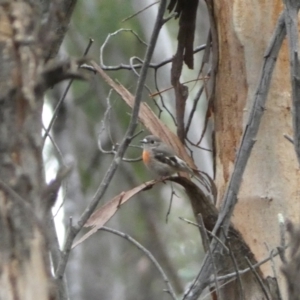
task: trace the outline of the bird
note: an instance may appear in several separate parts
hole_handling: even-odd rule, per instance
[[[144,139],[140,141],[143,145],[143,149],[142,158],[145,165],[150,171],[156,175],[163,177],[171,176],[175,173],[180,172],[184,172],[188,173],[193,176],[195,175],[195,171],[187,165],[187,163],[176,155],[174,151],[158,137],[153,135],[147,135]]]

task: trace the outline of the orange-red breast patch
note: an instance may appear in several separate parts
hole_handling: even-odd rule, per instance
[[[143,161],[145,164],[148,164],[150,160],[150,156],[149,152],[144,150],[142,155]]]

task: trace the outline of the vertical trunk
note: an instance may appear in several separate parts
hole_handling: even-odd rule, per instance
[[[287,46],[284,42],[279,54],[270,89],[264,114],[253,150],[243,178],[243,182],[238,198],[238,203],[235,208],[233,221],[236,227],[242,234],[258,261],[267,257],[270,250],[276,248],[280,242],[278,218],[279,213],[297,222],[299,221],[298,183],[299,179],[296,156],[292,145],[283,138],[284,134],[292,135],[290,78]],[[232,2],[216,0],[214,10],[218,30],[220,58],[217,78],[215,107],[216,119],[216,179],[220,192],[218,201],[221,201],[230,175],[232,171],[236,150],[239,145],[243,126],[247,120],[249,109],[252,103],[261,71],[264,53],[268,45],[277,20],[283,8],[281,0],[255,1],[236,0]],[[274,277],[271,263],[266,263],[261,268],[264,279],[268,276]],[[284,290],[279,260],[275,260],[279,285]],[[247,291],[252,283],[244,283]]]
[[[35,87],[42,64],[41,52],[37,44],[38,16],[37,8],[24,2],[10,2],[0,5],[0,127],[0,138],[1,142],[0,151],[0,248],[0,299],[17,299],[28,300],[33,299],[38,295],[39,299],[54,299],[55,291],[51,289],[50,280],[51,276],[43,224],[40,220],[43,215],[44,209],[41,202],[41,196],[44,186],[44,174],[42,159],[41,119],[42,103],[42,95],[37,94]]]

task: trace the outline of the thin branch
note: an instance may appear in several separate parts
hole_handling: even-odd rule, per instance
[[[100,65],[103,70],[106,71],[125,70],[132,70],[132,68],[138,69],[142,68],[143,64],[128,65],[124,64],[120,64],[115,66],[110,66]],[[152,63],[149,64],[149,68],[158,69],[163,66],[167,64],[172,62],[173,58],[174,57],[171,57],[161,62],[156,64]],[[202,45],[201,45],[195,48],[193,52],[194,54],[204,50],[206,48],[206,44]],[[84,64],[79,67],[82,68],[87,69],[87,70],[95,72],[95,69],[90,65]]]
[[[201,214],[198,214],[197,219],[198,223],[204,230],[200,231],[203,233],[202,238],[202,239],[204,238],[208,246],[206,250],[207,252],[208,250],[208,254],[211,258],[213,270],[214,283],[215,285],[217,295],[217,299],[221,299],[220,296],[220,290],[219,283],[217,279],[217,274],[218,272],[216,264],[215,256],[212,249],[209,246],[209,241],[207,233],[208,232],[204,229],[205,227],[202,216]]]
[[[219,281],[223,280],[227,280],[233,278],[234,278],[238,275],[237,274],[236,272],[233,272],[226,275],[220,276],[217,278]],[[271,260],[270,254],[268,257],[253,265],[252,264],[252,268],[256,269],[257,268],[269,261]],[[242,270],[240,270],[238,271],[238,274],[242,275],[252,270],[251,269],[250,267]],[[278,250],[273,251],[272,256],[274,257],[278,255],[280,255],[281,249],[276,249]],[[210,281],[209,283],[213,283],[215,281],[211,280]],[[288,246],[285,247],[285,248],[286,249]]]
[[[134,62],[133,64],[134,60],[140,61],[138,62],[142,63],[142,59],[138,58],[140,57],[134,56],[129,59],[129,60],[131,68],[131,69],[137,77],[139,77],[139,73],[137,71],[134,67]],[[149,91],[150,93],[150,88]]]
[[[171,112],[165,104],[160,90],[159,89],[157,79],[157,75],[158,69],[155,69],[154,72],[154,80],[155,86],[157,93],[155,93],[159,96],[161,103],[162,106],[172,119],[175,126],[176,128],[177,124],[175,118]],[[157,103],[156,105],[159,109],[159,113],[158,115],[160,119],[161,114],[163,111]],[[152,97],[153,98],[151,94],[150,97]],[[155,103],[157,102],[153,99],[155,102]]]
[[[56,278],[61,279],[64,274],[70,251],[74,239],[97,206],[105,193],[112,179],[131,140],[131,138],[138,124],[138,116],[141,103],[143,90],[146,77],[150,62],[156,43],[161,27],[163,24],[163,17],[166,7],[167,0],[161,0],[158,11],[149,46],[146,52],[144,61],[138,81],[137,86],[134,106],[133,108],[130,122],[123,140],[120,145],[111,164],[104,177],[91,202],[85,210],[79,220],[76,226],[70,226],[67,233],[60,262],[56,271]],[[91,63],[95,68],[96,64]]]
[[[51,130],[57,117],[58,112],[72,84],[74,80],[75,79],[71,79],[67,85],[67,86],[62,96],[58,102],[54,110],[53,115],[48,127],[45,131],[43,138],[43,143],[42,148],[44,147],[45,141],[49,134],[49,133]],[[85,57],[89,51],[94,41],[94,40],[90,38],[87,47],[84,52],[83,57]]]
[[[207,233],[209,235],[214,239],[217,239],[215,240],[219,242],[222,247],[223,247],[227,254],[228,252],[229,254],[229,250],[228,248],[220,238],[215,235],[215,234],[208,230],[204,227],[202,229],[202,225],[200,224],[198,224],[189,220],[185,218],[179,217],[180,220],[184,221],[189,224],[192,225],[193,225],[201,229],[202,230],[204,229]]]
[[[289,136],[285,134],[283,135],[290,143],[294,144],[294,143],[293,139]]]
[[[149,250],[147,249],[129,235],[114,229],[107,227],[103,226],[100,230],[106,231],[112,233],[121,237],[125,239],[131,243],[144,253],[147,256],[157,269],[161,275],[167,286],[167,291],[171,296],[174,300],[178,299],[177,298],[173,288],[169,280],[161,266]]]
[[[242,282],[241,277],[238,271],[238,265],[233,252],[231,246],[230,240],[227,237],[226,241],[227,240],[229,250],[229,254],[233,263],[233,264],[237,278],[239,290],[240,296],[239,298],[242,300],[246,299],[245,298],[245,296]]]
[[[204,90],[204,83],[200,88],[196,95],[194,100],[193,102],[193,106],[189,115],[189,120],[188,118],[187,125],[185,127],[185,131],[186,137],[190,128],[190,126],[192,122],[193,117],[197,107],[197,105]]]
[[[271,300],[264,284],[255,268],[253,268],[253,266],[248,258],[249,257],[245,257],[245,259],[251,270],[258,282],[261,287],[262,290],[267,300]]]
[[[280,251],[280,258],[282,262],[282,263],[286,264],[287,262],[286,256],[285,253],[286,244],[285,233],[286,229],[285,222],[284,218],[282,214],[278,214],[278,218],[280,233],[280,247],[278,247]]]
[[[273,279],[275,280],[276,286],[276,292],[277,298],[278,300],[282,300],[282,298],[279,285],[278,281],[278,277],[275,264],[274,258],[273,254],[274,250],[271,250],[270,253],[271,261],[271,265],[274,276]]]
[[[130,32],[137,38],[139,42],[148,47],[147,43],[142,40],[136,32],[131,29],[130,29],[121,28],[116,31],[112,33],[108,34],[108,35],[105,40],[100,49],[100,67],[104,70],[119,70],[117,69],[113,69],[116,67],[107,66],[104,64],[103,59],[103,53],[105,48],[109,41],[111,37],[115,36],[122,32]],[[141,62],[140,66],[142,67],[143,65]],[[131,65],[129,69],[133,69],[131,67]],[[119,68],[122,69],[124,68]],[[123,66],[122,64],[121,66]]]
[[[102,125],[99,132],[98,137],[98,147],[100,151],[104,154],[108,154],[115,155],[119,146],[119,144],[114,144],[112,137],[110,133],[110,130],[107,130],[109,135],[112,146],[110,150],[105,150],[102,146],[100,135],[105,131],[106,125],[106,121],[108,120],[107,124],[110,124],[110,112],[112,107],[110,103],[110,97],[113,90],[111,88],[106,99],[107,105],[107,107],[103,117],[103,120],[101,121]],[[134,158],[124,158],[123,156],[122,161],[129,162],[137,162],[141,161],[142,157]],[[141,130],[133,136],[132,135],[132,139],[137,136],[144,131],[142,130]],[[131,147],[136,147],[141,148],[140,146],[133,146]]]
[[[200,144],[197,144],[193,143],[187,136],[186,141],[192,145],[193,146],[204,151],[213,152],[213,150],[211,149],[205,148],[198,145]]]
[[[57,158],[60,164],[65,166],[66,165],[64,161],[63,155],[61,151],[56,143],[50,133],[47,134],[47,135],[49,138],[52,145],[56,151],[58,155]],[[46,129],[43,123],[42,126],[42,127],[45,132],[46,130]]]
[[[129,20],[134,17],[138,15],[148,9],[154,5],[159,3],[159,1],[157,1],[153,3],[140,10],[137,12],[122,20],[121,23],[125,22],[125,21]]]
[[[166,216],[166,223],[168,223],[168,218],[170,214],[173,201],[173,196],[177,194],[175,193],[174,189],[172,181],[171,183],[170,181],[171,185],[171,194],[170,198],[169,205]]]

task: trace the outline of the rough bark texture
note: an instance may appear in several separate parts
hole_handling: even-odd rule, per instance
[[[57,7],[44,0],[43,6],[37,1],[0,1],[0,159],[0,289],[0,299],[10,300],[15,299],[30,300],[38,296],[39,299],[57,299],[57,289],[52,275],[49,254],[53,254],[53,263],[55,264],[54,250],[59,253],[58,246],[53,243],[55,232],[47,222],[51,219],[51,206],[56,199],[50,200],[45,181],[42,154],[43,147],[42,132],[42,119],[43,95],[47,87],[63,79],[65,68],[59,69],[58,65],[52,64],[49,69],[45,68],[45,58],[49,49],[54,53],[51,42],[58,47],[63,33],[58,36],[54,32],[58,22],[67,21],[62,11],[60,16],[54,24],[51,19],[56,13]],[[65,1],[60,1],[58,5],[64,5]]]
[[[44,173],[42,161],[41,124],[42,99],[35,89],[35,84],[40,73],[41,69],[40,49],[36,42],[39,24],[35,16],[38,12],[36,7],[23,2],[11,2],[0,6],[0,114],[0,204],[0,241],[1,248],[0,263],[0,299],[34,299],[38,294],[40,299],[54,299],[55,293],[51,291],[51,276],[43,225],[39,220],[42,215],[41,193],[44,186]]]
[[[281,49],[273,77],[265,111],[255,145],[243,179],[242,187],[238,196],[239,200],[234,213],[233,222],[259,261],[268,256],[270,250],[279,245],[279,227],[277,219],[277,214],[281,213],[295,222],[299,222],[299,180],[298,167],[293,145],[283,138],[284,133],[292,136],[291,101],[289,69],[289,58],[286,42]],[[220,60],[217,78],[215,107],[216,117],[216,177],[219,190],[219,202],[221,201],[234,163],[236,149],[239,145],[244,123],[248,116],[248,109],[252,102],[260,73],[262,65],[263,56],[278,18],[283,8],[282,0],[254,1],[236,0],[232,2],[220,1],[215,1],[215,13],[218,31],[219,41]],[[261,267],[264,277],[270,276],[274,277],[270,262]],[[275,260],[281,288],[284,290],[281,274],[279,270],[280,262]]]

